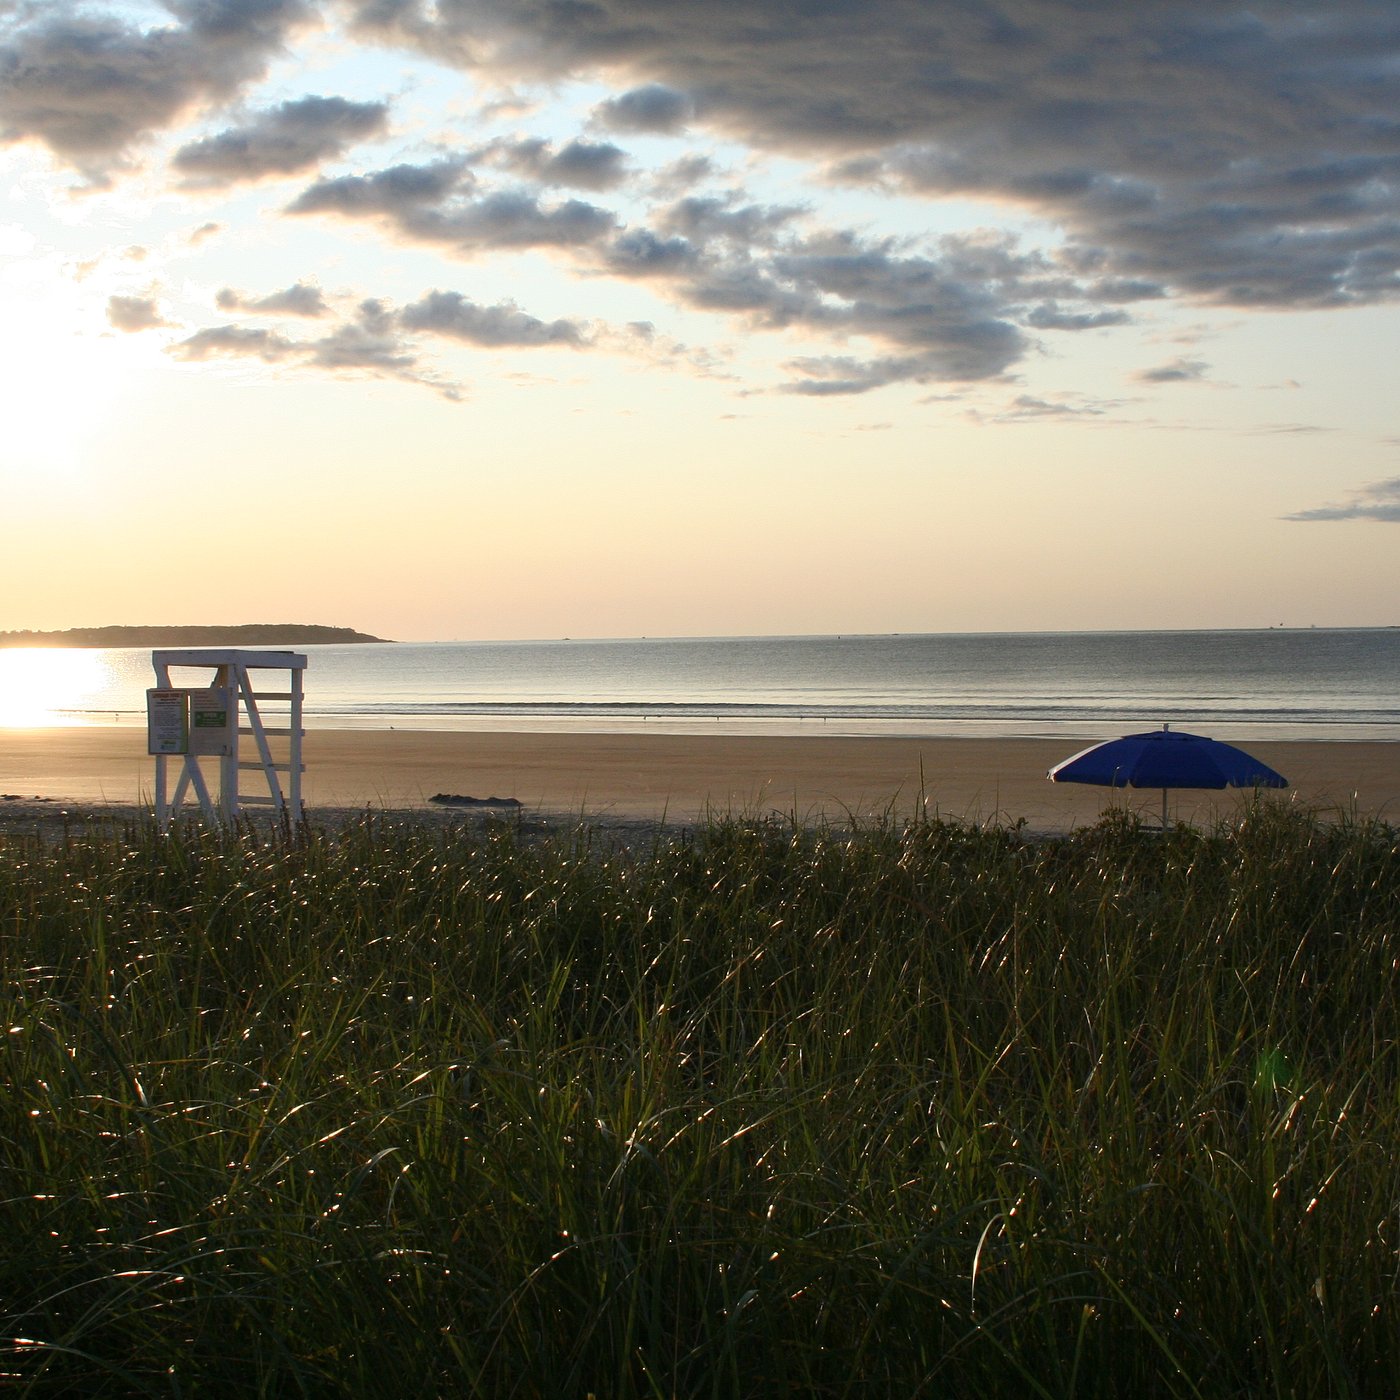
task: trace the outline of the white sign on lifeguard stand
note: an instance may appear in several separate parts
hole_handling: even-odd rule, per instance
[[[156,760],[155,802],[158,825],[164,831],[192,788],[206,819],[235,820],[245,806],[263,806],[298,822],[303,818],[302,794],[303,678],[307,656],[289,651],[258,651],[197,648],[151,652],[157,686],[148,690],[148,750]],[[171,680],[171,667],[213,668],[214,675],[205,686],[175,686]],[[287,671],[291,678],[287,690],[254,690],[251,671]],[[287,726],[267,727],[257,705],[260,699],[288,703]],[[267,795],[240,792],[240,773],[262,772],[266,783]],[[219,792],[216,806],[200,759],[218,758]],[[257,752],[257,761],[240,761],[240,737],[249,736]],[[172,757],[182,762],[173,794],[169,792],[167,764]],[[275,760],[269,739],[286,740],[286,761]]]

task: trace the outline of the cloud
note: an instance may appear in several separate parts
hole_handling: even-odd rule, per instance
[[[664,212],[659,224],[663,231],[680,235],[691,241],[723,241],[746,248],[774,245],[781,233],[806,211],[798,205],[766,206],[751,203],[740,205],[733,195],[721,197],[690,196],[680,199]]]
[[[1011,240],[945,237],[933,255],[904,255],[889,241],[866,242],[851,234],[789,239],[764,258],[735,257],[715,259],[679,289],[682,299],[700,308],[729,311],[753,329],[791,329],[842,339],[858,336],[871,342],[878,352],[866,359],[854,356],[807,356],[790,362],[800,377],[784,386],[787,392],[816,395],[861,393],[896,382],[969,381],[997,378],[1028,351],[1029,343],[1009,312],[1044,282],[1044,262],[1038,255],[1021,253]]]
[[[1077,331],[1122,325],[1131,322],[1129,314],[1120,310],[1111,310],[1072,312],[1064,310],[1058,303],[1052,300],[1033,308],[1026,318],[1026,324],[1035,329]]]
[[[570,248],[596,243],[617,226],[614,214],[582,200],[570,199],[548,207],[524,190],[495,191],[471,197],[477,182],[462,160],[452,158],[424,165],[403,164],[361,176],[346,176],[314,183],[287,208],[291,214],[332,213],[348,218],[379,217],[397,232],[414,241],[450,245],[464,255],[490,249],[545,247]]]
[[[388,104],[384,102],[353,102],[337,97],[308,96],[256,114],[248,123],[181,147],[172,159],[173,167],[196,184],[220,185],[303,171],[330,157],[337,156],[358,141],[382,134],[387,124]]]
[[[286,211],[294,214],[331,213],[350,218],[383,215],[408,231],[418,222],[428,225],[434,220],[434,206],[452,195],[470,191],[476,181],[462,158],[451,157],[420,165],[403,163],[364,175],[344,176],[318,181],[302,192]]]
[[[378,299],[367,299],[361,303],[354,318],[337,326],[329,334],[307,345],[310,361],[318,367],[335,370],[364,369],[386,372],[395,377],[419,379],[420,375],[409,373],[416,365],[416,356],[402,343],[393,313]]]
[[[788,0],[748,0],[740,23],[716,23],[713,5],[697,0],[590,0],[586,3],[522,4],[517,0],[359,0],[356,10],[364,31],[506,79],[628,75],[634,86],[595,109],[596,121],[615,130],[668,131],[688,123],[763,148],[826,161],[842,179],[929,195],[1009,201],[1056,224],[1065,236],[1059,256],[1076,277],[1095,267],[1106,299],[1169,295],[1236,307],[1342,306],[1392,300],[1400,290],[1400,9],[1363,0],[1223,7],[1208,0],[1144,0],[1131,6],[1031,0],[930,5],[924,0],[833,0],[794,9]]]
[[[571,247],[595,243],[616,225],[613,213],[575,198],[546,208],[532,195],[522,191],[501,191],[447,212],[432,231],[435,237],[465,250],[490,248]]]
[[[717,174],[718,168],[710,157],[696,154],[683,157],[667,165],[655,174],[651,182],[651,191],[654,197],[673,199],[686,193]]]
[[[543,321],[522,311],[513,302],[483,307],[454,292],[434,291],[402,309],[399,320],[406,329],[428,332],[486,348],[547,346],[551,345],[582,346],[588,337],[577,322],[567,320]]]
[[[626,153],[616,145],[574,140],[557,149],[542,138],[509,142],[499,142],[488,148],[488,154],[504,167],[541,184],[599,191],[615,188],[626,180],[628,175]]]
[[[913,357],[889,357],[864,362],[850,357],[800,357],[789,362],[787,368],[798,377],[779,386],[780,392],[815,397],[827,397],[857,395],[904,381],[920,382],[932,376],[930,370]]]
[[[336,374],[352,372],[424,385],[450,399],[460,398],[460,386],[424,365],[414,336],[425,334],[485,349],[563,347],[586,350],[602,343],[618,352],[656,358],[657,350],[649,341],[643,345],[634,332],[606,331],[601,343],[592,328],[566,318],[545,322],[509,302],[482,306],[456,292],[436,290],[399,310],[377,297],[362,299],[351,314],[319,336],[303,339],[265,328],[226,324],[202,329],[169,347],[169,353],[185,362],[238,357]],[[330,311],[318,289],[300,281],[285,290],[255,299],[225,288],[216,299],[222,309],[266,314],[321,315]],[[666,346],[666,353],[674,354],[678,347]]]
[[[239,310],[255,314],[290,315],[313,318],[328,314],[329,308],[320,289],[314,285],[299,282],[287,288],[261,297],[250,298],[230,288],[222,288],[215,298],[220,309],[228,311]]]
[[[11,142],[31,138],[43,142],[55,155],[97,180],[122,163],[133,144],[192,109],[231,98],[246,84],[263,76],[268,62],[294,27],[312,16],[308,0],[172,0],[168,7],[182,23],[141,30],[113,17],[63,9],[38,11],[44,17],[29,23],[27,10],[9,23],[0,46],[0,139]]]
[[[440,245],[468,258],[486,250],[549,248],[571,257],[583,272],[649,282],[659,294],[686,308],[725,315],[750,332],[789,331],[837,341],[865,340],[859,351],[798,359],[785,391],[813,395],[861,393],[895,382],[974,381],[1001,376],[1034,346],[1018,322],[1035,329],[1073,331],[1120,325],[1131,319],[1122,307],[1095,305],[1089,287],[1104,281],[1099,267],[1082,277],[1047,254],[1023,249],[1011,238],[988,234],[945,237],[930,252],[915,252],[891,239],[869,239],[847,230],[807,229],[811,211],[795,204],[757,204],[733,190],[713,195],[685,195],[654,211],[655,225],[622,226],[614,212],[575,198],[550,205],[525,189],[486,190],[464,156],[317,181],[301,193],[287,212],[375,220],[404,240]],[[486,146],[475,158],[519,171],[548,171],[563,154],[544,142],[510,142]]]
[[[698,260],[697,250],[687,240],[678,237],[666,238],[659,237],[649,229],[638,228],[624,231],[611,240],[603,252],[604,268],[613,275],[628,278],[667,277],[695,268]]]
[[[1169,291],[1162,283],[1143,279],[1109,277],[1086,285],[1086,295],[1094,301],[1102,303],[1124,303],[1165,298]]]
[[[594,118],[601,125],[614,130],[638,133],[669,134],[681,131],[693,115],[692,102],[684,92],[657,82],[632,89],[600,104],[594,110]]]
[[[1312,6],[1289,0],[1244,10],[1196,0],[1144,0],[1132,7],[1061,0],[927,1],[748,0],[741,23],[716,23],[713,5],[694,0],[165,0],[169,24],[136,23],[137,6],[0,3],[0,134],[37,140],[95,177],[126,159],[145,135],[241,101],[300,26],[328,18],[369,44],[407,46],[474,75],[483,91],[541,93],[555,79],[616,94],[593,105],[588,135],[565,141],[511,138],[308,183],[286,212],[372,224],[389,238],[471,258],[502,250],[545,249],[583,275],[626,279],[683,308],[725,317],[744,333],[802,337],[784,391],[817,396],[862,393],[886,384],[994,381],[1060,334],[1130,325],[1135,304],[1170,299],[1233,307],[1345,307],[1400,297],[1400,9],[1359,0]],[[891,197],[986,201],[1052,228],[1040,251],[1001,237],[883,239],[849,229],[817,227],[814,210],[718,191],[713,157],[692,152],[648,183],[657,206],[623,216],[600,192],[646,187],[629,155],[600,132],[688,133],[696,147],[731,141],[800,159],[831,178]],[[219,184],[303,171],[386,129],[388,105],[313,95],[220,121],[221,130],[179,146],[172,168],[190,180]],[[1202,381],[1210,367],[1179,345],[1183,358],[1139,372],[1146,385]],[[227,307],[255,314],[297,314],[262,298]],[[462,323],[468,335],[488,332],[479,306]],[[351,354],[349,333],[327,355]]]
[[[263,328],[246,328],[233,325],[224,325],[202,329],[170,347],[168,352],[176,358],[188,361],[198,361],[221,357],[236,356],[254,357],[270,363],[298,353],[301,347],[286,337]]]
[[[1016,397],[1006,410],[996,415],[994,421],[1004,423],[1059,420],[1071,421],[1102,417],[1107,409],[1096,404],[1071,402],[1063,399],[1048,400],[1032,395],[1024,394]]]
[[[1210,367],[1207,362],[1197,359],[1180,357],[1166,364],[1139,371],[1132,377],[1139,382],[1150,384],[1162,384],[1184,382],[1197,382],[1206,378]]]
[[[1400,522],[1400,476],[1365,485],[1357,490],[1349,501],[1336,505],[1324,506],[1297,512],[1284,516],[1285,520],[1310,522],[1322,521],[1365,520],[1385,522]]]
[[[218,358],[252,358],[268,364],[285,364],[338,375],[349,371],[423,385],[453,401],[461,397],[460,386],[421,366],[416,353],[400,333],[394,312],[376,299],[362,301],[353,314],[325,335],[311,340],[298,340],[268,329],[225,325],[204,329],[168,348],[171,355],[184,361],[205,361]]]
[[[126,333],[132,333],[162,327],[169,324],[160,314],[156,300],[152,298],[114,295],[109,298],[107,306],[107,319],[116,330]]]

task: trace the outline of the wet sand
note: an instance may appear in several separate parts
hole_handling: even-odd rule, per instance
[[[917,809],[974,822],[1026,822],[1032,830],[1056,831],[1093,820],[1111,805],[1157,817],[1161,794],[1048,783],[1048,767],[1104,735],[1067,740],[1021,739],[783,737],[336,730],[310,730],[303,744],[307,809],[431,809],[434,794],[515,799],[530,814],[600,820],[693,821],[709,813],[837,820],[908,814]],[[150,804],[155,762],[145,753],[145,729],[133,726],[0,731],[0,807],[36,798],[77,806]],[[1347,810],[1400,822],[1400,743],[1247,743],[1250,752],[1289,777],[1293,787],[1275,797],[1330,812]],[[1172,818],[1202,822],[1235,810],[1248,794],[1181,791],[1171,794]],[[244,773],[244,791],[257,791],[260,775]]]

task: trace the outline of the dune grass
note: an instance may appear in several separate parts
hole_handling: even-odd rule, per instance
[[[730,822],[629,852],[588,831],[528,842],[507,825],[474,834],[366,822],[338,834],[127,830],[0,843],[0,965],[6,1009],[0,1132],[0,1374],[15,1395],[944,1396],[1380,1396],[1400,1373],[1400,847],[1388,825],[1314,819],[1264,803],[1234,827],[1160,835],[1118,818],[1058,840],[938,821],[856,832]]]

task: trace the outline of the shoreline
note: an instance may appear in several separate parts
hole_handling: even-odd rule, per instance
[[[525,815],[588,821],[691,824],[710,815],[846,822],[908,817],[916,811],[974,823],[1025,824],[1032,830],[1054,832],[1091,822],[1110,806],[1157,819],[1161,792],[1052,784],[1044,776],[1049,766],[1103,737],[1028,739],[708,735],[337,729],[310,729],[304,741],[304,800],[308,811],[463,812],[431,803],[433,794],[514,800]],[[145,727],[117,725],[0,730],[0,815],[36,808],[95,807],[133,814],[151,802],[155,761],[145,753]],[[1400,821],[1400,743],[1334,740],[1248,743],[1247,750],[1289,778],[1291,787],[1270,797],[1317,810]],[[1171,819],[1207,823],[1238,811],[1253,793],[1180,790],[1170,796]],[[260,775],[248,773],[244,792],[255,792]]]

